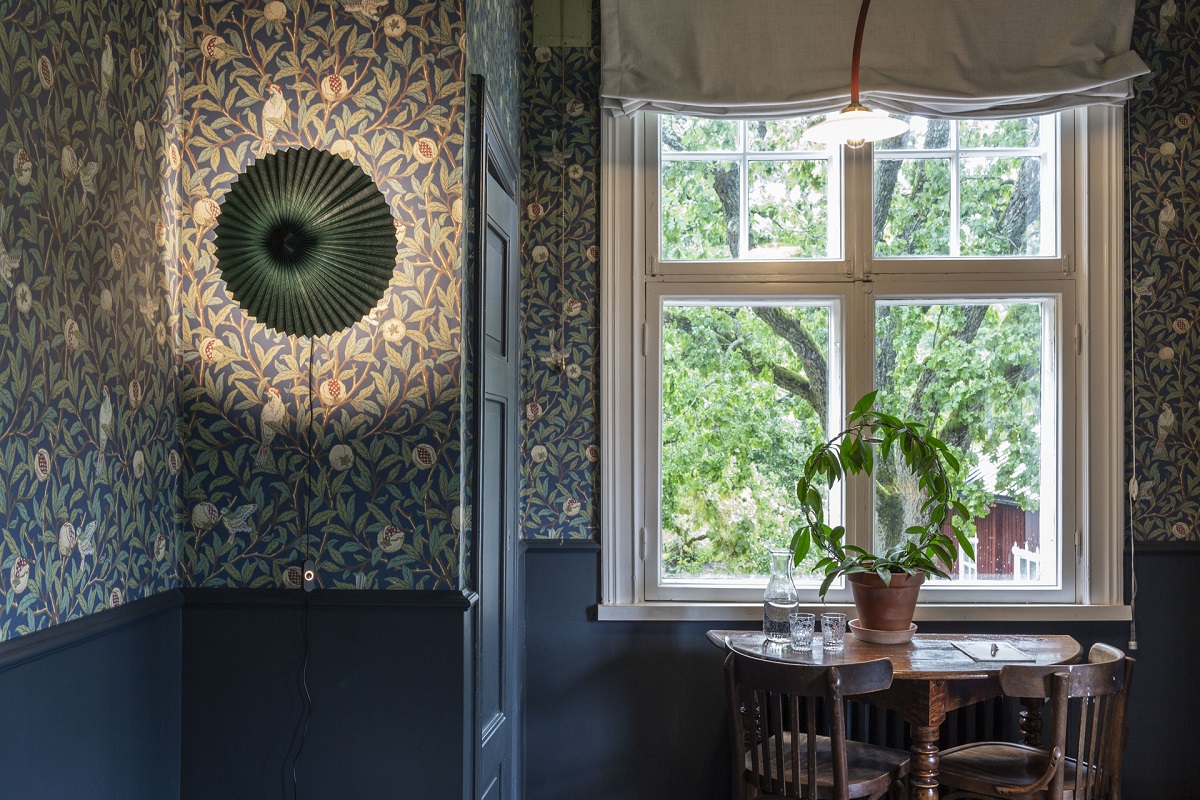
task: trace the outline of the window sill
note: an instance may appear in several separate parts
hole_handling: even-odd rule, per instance
[[[1033,622],[1118,622],[1131,620],[1131,608],[1127,605],[1017,604],[918,604],[914,621],[945,622],[959,621],[1002,622],[1026,621]],[[762,617],[762,603],[647,602],[635,604],[600,604],[596,606],[596,617],[599,621],[696,622],[760,621]],[[814,612],[829,611],[853,613],[853,605],[832,603],[827,605],[801,606],[802,610]]]

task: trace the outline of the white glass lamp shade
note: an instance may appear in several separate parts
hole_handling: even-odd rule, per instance
[[[882,111],[873,111],[862,105],[853,103],[834,116],[808,129],[806,133],[807,139],[812,142],[830,145],[845,144],[851,147],[860,147],[867,142],[879,141],[897,136],[908,130],[908,124],[903,120],[893,117]]]

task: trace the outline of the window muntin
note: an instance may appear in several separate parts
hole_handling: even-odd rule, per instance
[[[903,257],[1050,257],[1058,255],[1058,128],[1056,115],[1005,120],[966,121],[932,120],[911,116],[909,132],[874,146],[872,225],[872,250],[876,258]]]
[[[840,161],[833,152],[812,149],[804,140],[804,131],[822,117],[744,122],[663,116],[654,142],[660,159],[657,197],[659,257],[662,261],[776,260],[833,258],[840,256]]]
[[[1062,590],[1033,596],[1021,588],[985,595],[926,584],[925,601],[1010,603],[1120,602],[1120,537],[1109,524],[1120,515],[1120,470],[1107,467],[1120,459],[1120,390],[1120,301],[1120,270],[1110,255],[1120,253],[1120,184],[1121,114],[1105,108],[1058,115],[1058,146],[1064,170],[1053,189],[1063,217],[1055,230],[1060,243],[1055,256],[957,259],[919,257],[871,258],[871,204],[847,202],[840,219],[846,260],[747,261],[731,270],[727,260],[661,263],[658,236],[659,127],[654,114],[605,121],[604,182],[606,186],[601,274],[610,302],[602,335],[612,390],[605,390],[606,450],[604,521],[600,533],[605,543],[604,604],[651,602],[656,505],[650,496],[658,487],[648,474],[657,466],[647,459],[655,439],[645,409],[656,409],[655,379],[659,356],[653,295],[688,285],[691,299],[713,299],[740,279],[782,294],[804,295],[808,290],[844,295],[847,320],[845,393],[856,396],[870,388],[874,365],[861,321],[874,310],[873,286],[877,296],[971,297],[984,290],[988,295],[1057,293],[1062,305],[1057,330],[1061,416],[1066,408],[1068,424],[1060,429],[1060,492],[1069,500],[1060,507]],[[871,150],[839,152],[833,165],[852,197],[870,196]],[[869,534],[870,498],[860,493],[846,501],[847,527]],[[667,612],[689,620],[704,609],[684,603],[674,613],[653,605],[638,613],[657,619]],[[707,601],[755,599],[715,590],[690,598]],[[1087,269],[1075,259],[1084,246],[1092,249]],[[623,410],[631,400],[639,415],[627,422]],[[604,619],[633,619],[618,608]],[[840,289],[827,284],[845,279]]]

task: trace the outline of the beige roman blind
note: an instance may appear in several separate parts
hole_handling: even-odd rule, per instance
[[[861,77],[862,101],[874,109],[921,116],[995,118],[1047,113],[1085,105],[1118,104],[1132,96],[1132,78],[1150,70],[1130,48],[1135,0],[873,0],[864,35]],[[840,110],[848,102],[851,50],[859,4],[850,0],[602,0],[602,104],[619,115],[644,110],[712,117],[751,118],[784,117]]]

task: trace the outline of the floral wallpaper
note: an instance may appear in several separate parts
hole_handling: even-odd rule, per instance
[[[183,148],[170,156],[181,164],[185,211],[180,220],[183,346],[182,407],[185,429],[181,571],[194,586],[297,586],[299,566],[310,554],[317,562],[319,583],[328,588],[453,588],[459,585],[460,272],[465,28],[461,3],[397,0],[186,1],[183,37]],[[398,243],[395,274],[386,296],[369,316],[346,331],[310,341],[267,331],[230,300],[211,251],[223,195],[240,169],[261,153],[288,146],[320,146],[355,162],[377,181],[393,207]]]
[[[510,159],[515,160],[519,151],[518,121],[520,100],[517,72],[520,56],[519,28],[520,0],[466,0],[467,21],[467,71],[471,76],[482,75],[495,116],[497,142],[505,148]],[[474,298],[479,293],[477,262],[479,255],[473,248],[478,239],[474,226],[474,210],[478,201],[473,195],[482,169],[481,152],[469,152],[476,146],[469,133],[464,179],[469,188],[464,194],[464,258],[462,306],[463,312],[462,338],[463,352],[461,438],[461,505],[464,510],[461,533],[461,571],[464,588],[477,588],[474,574],[472,518],[478,474],[475,403],[477,399],[478,359],[473,345],[479,320]],[[471,119],[475,118],[478,84],[473,81],[468,88],[468,103]]]
[[[458,585],[462,557],[460,473],[462,169],[466,71],[486,74],[504,127],[518,120],[522,173],[522,529],[529,538],[587,538],[598,530],[598,48],[532,48],[530,0],[441,0],[222,0],[127,0],[117,8],[97,0],[76,0],[47,13],[43,4],[9,2],[0,8],[0,309],[8,332],[0,340],[0,641],[169,588],[180,581],[207,586],[289,586],[296,579],[291,567],[313,554],[325,587],[446,588]],[[1200,74],[1200,10],[1166,0],[1140,0],[1133,45],[1152,68],[1129,107],[1129,395],[1131,526],[1139,541],[1200,541],[1197,465],[1200,461],[1200,395],[1196,394],[1200,167],[1200,97],[1185,76]],[[211,253],[221,198],[239,169],[262,152],[294,145],[326,147],[356,162],[380,183],[397,216],[397,263],[390,291],[370,316],[344,333],[311,341],[280,336],[253,322],[228,298]],[[520,82],[506,51],[520,27]]]
[[[1153,71],[1137,83],[1137,94],[1128,107],[1129,288],[1133,306],[1127,324],[1127,422],[1132,444],[1128,461],[1132,512],[1131,527],[1139,541],[1200,541],[1200,331],[1200,62],[1200,7],[1167,0],[1139,0],[1133,45]],[[531,48],[531,4],[526,2],[522,38],[523,293],[522,321],[525,340],[521,511],[524,535],[533,538],[594,537],[599,525],[596,360],[598,356],[598,221],[597,212],[599,128],[597,49]]]
[[[599,477],[598,385],[599,249],[599,48],[532,48],[532,1],[524,0],[523,28],[521,129],[522,207],[522,381],[521,526],[527,538],[589,538],[598,533],[600,510],[597,500]],[[592,21],[598,45],[599,20]]]
[[[467,50],[468,72],[481,74],[485,77],[489,93],[494,104],[501,133],[514,157],[519,151],[520,89],[518,71],[521,50],[520,37],[521,0],[466,0],[467,30],[468,41]]]
[[[1129,252],[1127,346],[1126,407],[1131,447],[1128,461],[1131,527],[1139,542],[1200,542],[1200,329],[1200,122],[1200,6],[1170,1],[1141,0],[1135,23],[1133,46],[1153,71],[1141,81],[1129,109],[1128,154]]]
[[[101,0],[66,3],[7,3],[0,5],[0,307],[5,332],[0,347],[0,641],[173,588],[179,534],[174,512],[181,453],[176,432],[178,277],[174,270],[176,174],[163,155],[176,145],[174,121],[179,102],[176,58],[179,11],[172,1],[130,0],[116,7]]]

